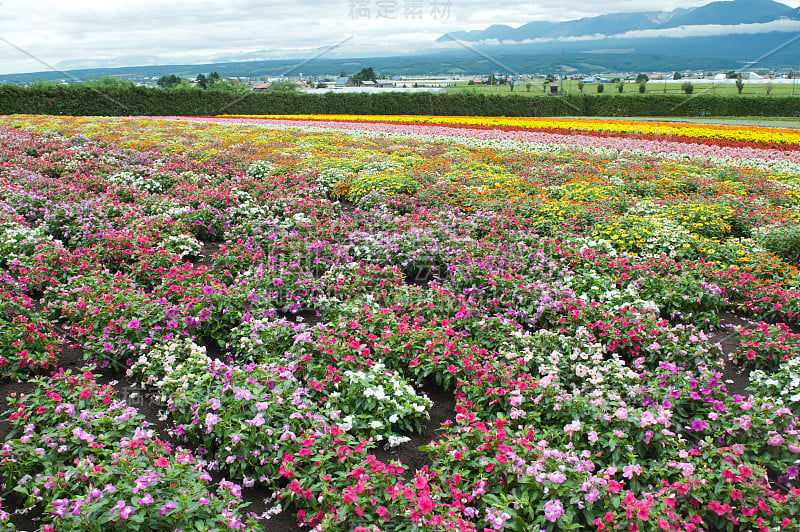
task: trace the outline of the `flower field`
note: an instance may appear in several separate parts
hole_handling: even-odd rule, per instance
[[[383,117],[84,118],[0,116],[0,374],[9,398],[0,461],[3,530],[275,530],[280,515],[317,531],[774,531],[800,528],[800,164],[795,131],[752,128],[673,126],[633,122],[449,118],[435,122]],[[121,393],[117,380],[131,383],[161,411],[156,425]],[[250,510],[242,492],[258,488],[269,494],[263,513]],[[455,403],[439,427],[429,419],[443,396]],[[64,369],[65,352],[78,350],[82,369]],[[414,438],[436,429],[419,453]]]

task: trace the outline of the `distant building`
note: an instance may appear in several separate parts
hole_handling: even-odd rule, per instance
[[[342,87],[348,87],[353,86],[353,84],[350,78],[348,77],[341,76],[336,79],[335,83],[335,87],[339,88]]]
[[[253,87],[253,91],[256,92],[267,92],[270,88],[272,84],[271,82],[262,82],[257,84]]]

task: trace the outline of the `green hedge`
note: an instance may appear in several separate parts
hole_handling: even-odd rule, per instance
[[[333,93],[317,94],[287,93],[233,93],[209,90],[163,90],[137,87],[97,89],[81,85],[27,88],[13,85],[2,85],[0,89],[0,114],[42,114],[87,116],[260,114],[395,114],[485,116],[780,116],[800,116],[800,97],[786,96],[659,95],[573,94],[563,96],[537,95],[532,96],[465,93],[436,94],[430,93]]]

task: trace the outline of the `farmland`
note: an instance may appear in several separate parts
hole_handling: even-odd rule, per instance
[[[800,427],[800,135],[792,129],[601,120],[335,116],[112,118],[16,115],[0,117],[0,288],[2,295],[0,373],[8,400],[0,465],[4,487],[1,518],[5,530],[279,530],[290,521],[320,531],[671,530],[675,531],[796,530],[800,524]],[[253,489],[267,500],[246,506]],[[132,389],[146,404],[132,404]]]
[[[693,80],[664,81],[655,80],[645,83],[645,94],[686,94],[681,85],[687,81],[693,84],[693,93],[730,96],[732,97],[762,95],[784,96],[800,94],[800,87],[795,83],[785,80],[754,82],[748,80],[739,93],[734,80],[725,80],[717,81],[691,79]],[[457,82],[447,88],[447,92],[471,92],[507,95],[515,94],[532,95],[550,91],[549,86],[545,92],[544,81],[540,78],[527,81],[515,83],[513,90],[509,84],[495,85],[477,84],[471,85],[465,82]],[[579,93],[592,94],[598,92],[598,86],[602,84],[604,93],[613,94],[620,93],[633,96],[641,94],[639,84],[632,81],[623,81],[623,89],[619,92],[619,81],[615,82],[610,81],[586,83],[581,86],[577,80],[567,79],[560,86],[563,91],[574,94]]]

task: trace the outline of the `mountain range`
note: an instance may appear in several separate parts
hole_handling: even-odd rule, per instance
[[[717,26],[733,26],[774,23],[780,21],[800,21],[800,10],[772,0],[732,0],[714,2],[695,8],[679,8],[672,11],[650,11],[609,14],[559,22],[533,21],[516,28],[497,24],[481,30],[451,32],[438,38],[436,42],[447,42],[455,39],[467,42],[495,42],[504,43],[582,38],[602,36],[623,36],[627,34],[649,30],[649,35],[658,36],[658,30],[664,30],[712,25]]]

